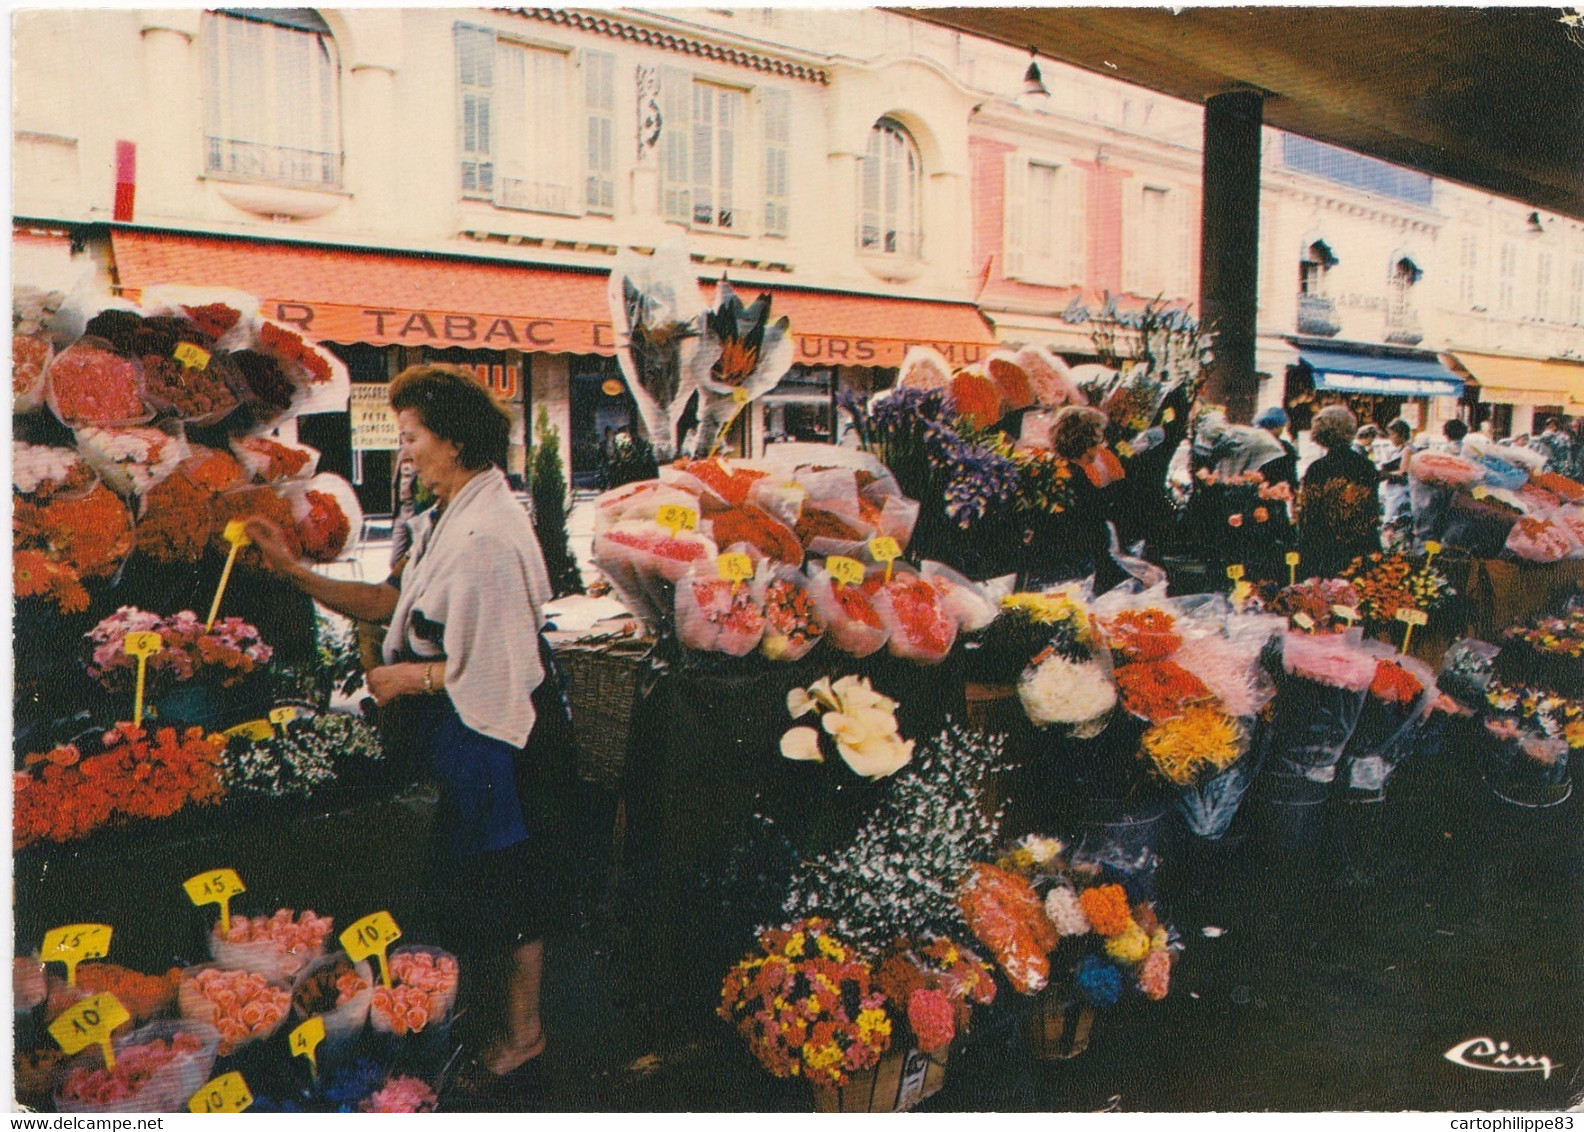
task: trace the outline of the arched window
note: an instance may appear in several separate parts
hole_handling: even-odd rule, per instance
[[[202,37],[205,72],[205,169],[211,175],[313,188],[339,188],[342,177],[338,56],[333,34],[316,11],[309,9],[242,9],[205,13]]]
[[[1325,294],[1325,275],[1340,262],[1325,241],[1315,241],[1306,250],[1300,262],[1300,294],[1320,296]]]
[[[905,128],[893,119],[881,117],[871,130],[866,151],[859,163],[859,249],[866,253],[914,257],[919,254],[921,242],[920,205],[922,167],[917,146]]]

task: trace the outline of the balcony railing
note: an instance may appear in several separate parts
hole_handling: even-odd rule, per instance
[[[1409,345],[1416,345],[1424,338],[1416,309],[1410,304],[1398,301],[1388,303],[1384,322],[1385,332],[1385,341],[1396,344]]]
[[[336,152],[267,145],[224,138],[207,137],[206,169],[210,173],[270,183],[317,189],[338,189],[341,185],[342,154]]]
[[[495,201],[499,207],[518,210],[554,213],[569,213],[573,211],[573,190],[570,184],[560,182],[532,181],[520,178],[501,177]]]
[[[1334,300],[1322,295],[1300,293],[1298,297],[1297,330],[1299,334],[1327,337],[1335,336],[1341,329]]]

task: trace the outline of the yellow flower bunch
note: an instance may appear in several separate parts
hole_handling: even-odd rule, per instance
[[[1150,935],[1137,923],[1130,921],[1127,928],[1120,934],[1106,941],[1105,949],[1111,957],[1125,963],[1137,963],[1142,961],[1151,949],[1152,943]]]
[[[1190,785],[1203,768],[1223,769],[1231,765],[1241,755],[1240,730],[1234,718],[1214,707],[1198,705],[1188,707],[1179,715],[1165,720],[1146,731],[1142,739],[1143,749],[1163,776],[1176,785]]]
[[[1041,624],[1056,624],[1064,621],[1077,620],[1082,627],[1087,625],[1086,612],[1083,607],[1063,594],[1052,594],[1021,592],[1003,597],[1000,603],[1003,609],[1010,611],[1022,611],[1032,620]]]

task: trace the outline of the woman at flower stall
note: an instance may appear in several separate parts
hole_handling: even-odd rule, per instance
[[[1331,405],[1317,412],[1312,424],[1312,438],[1328,452],[1310,465],[1303,475],[1299,498],[1299,551],[1305,574],[1320,577],[1333,577],[1354,559],[1380,549],[1380,508],[1377,494],[1379,475],[1372,461],[1352,447],[1358,428],[1356,416],[1343,405]]]
[[[412,460],[420,484],[435,495],[436,505],[413,519],[409,560],[383,584],[326,579],[292,557],[278,530],[265,521],[251,521],[248,530],[271,567],[327,607],[360,620],[388,624],[380,665],[367,672],[368,689],[380,705],[402,699],[441,784],[444,805],[436,836],[433,893],[437,926],[459,934],[458,951],[489,967],[505,963],[504,985],[482,987],[477,1001],[505,1004],[504,1030],[478,1057],[476,1081],[489,1084],[532,1063],[546,1048],[540,1013],[543,941],[557,887],[550,878],[551,849],[543,829],[529,828],[531,808],[518,788],[517,763],[536,725],[534,690],[548,677],[537,637],[551,588],[530,519],[511,493],[504,471],[511,418],[487,390],[458,368],[430,365],[410,368],[392,382],[390,400],[399,424],[400,458]]]
[[[1047,548],[1053,560],[1082,564],[1083,572],[1094,571],[1096,593],[1102,592],[1122,579],[1122,573],[1109,554],[1109,522],[1113,485],[1120,483],[1126,475],[1119,459],[1106,445],[1104,440],[1107,417],[1097,409],[1081,406],[1065,406],[1052,419],[1050,434],[1052,450],[1085,473],[1072,479],[1073,497],[1066,529],[1073,534],[1067,546]]]

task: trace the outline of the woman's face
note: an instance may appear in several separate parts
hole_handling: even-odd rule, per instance
[[[438,436],[425,426],[418,411],[414,409],[403,409],[397,415],[401,446],[400,458],[414,467],[419,480],[428,489],[441,491],[459,469],[459,446]]]

